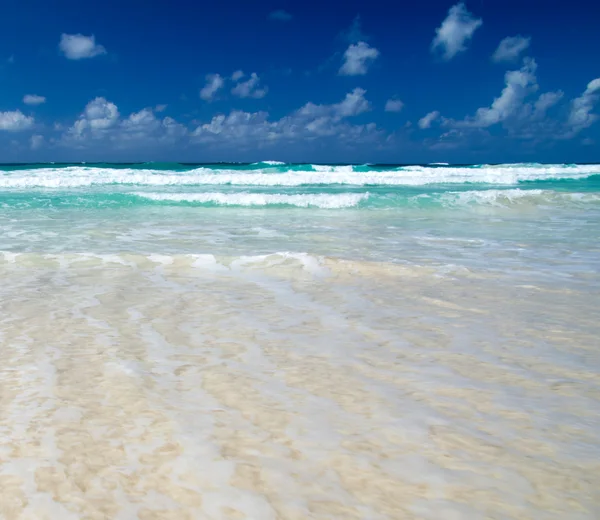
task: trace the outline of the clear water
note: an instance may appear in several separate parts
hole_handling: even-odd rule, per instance
[[[597,518],[600,514],[600,311],[600,165],[348,166],[265,164],[13,165],[0,167],[0,349],[0,511],[8,518],[474,518]]]

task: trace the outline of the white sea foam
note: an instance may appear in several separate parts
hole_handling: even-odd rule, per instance
[[[355,194],[351,193],[341,194],[297,194],[293,195],[279,194],[250,193],[246,192],[240,193],[153,193],[135,192],[135,196],[159,202],[182,202],[202,204],[207,203],[229,206],[256,206],[279,205],[288,205],[300,207],[315,207],[327,209],[335,209],[355,206],[369,197],[368,193]]]
[[[101,254],[86,252],[78,252],[58,254],[51,254],[27,253],[17,254],[7,251],[0,251],[0,265],[13,264],[31,267],[59,267],[65,269],[79,269],[84,262],[87,267],[123,267],[136,269],[152,269],[156,267],[173,268],[189,267],[203,271],[226,273],[241,273],[252,271],[270,272],[274,269],[290,269],[298,272],[302,271],[314,276],[323,276],[329,274],[329,269],[324,265],[328,262],[325,257],[315,256],[305,252],[294,252],[286,251],[260,255],[222,256],[218,257],[212,254],[180,254],[172,255],[152,253],[148,255],[140,254]]]
[[[260,169],[248,171],[200,168],[184,172],[176,171],[98,168],[77,166],[62,168],[43,168],[0,173],[0,188],[65,188],[115,184],[122,185],[167,186],[208,185],[289,186],[334,184],[351,185],[409,185],[480,183],[513,185],[521,181],[568,179],[579,179],[600,174],[600,165],[509,165],[470,167],[441,167],[411,166],[385,171],[357,172],[350,166],[327,166],[313,165],[307,167],[307,171],[288,171],[280,173]]]

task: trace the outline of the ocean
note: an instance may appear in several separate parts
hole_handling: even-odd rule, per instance
[[[597,519],[600,509],[600,164],[408,165],[310,165],[267,161],[253,164],[37,164],[0,166],[0,517],[11,519],[338,519]]]

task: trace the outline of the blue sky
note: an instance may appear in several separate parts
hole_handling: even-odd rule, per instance
[[[599,31],[600,7],[593,2],[576,0],[567,3],[531,1],[412,2],[348,1],[341,3],[304,1],[234,2],[111,0],[92,4],[75,0],[6,0],[3,11],[3,29],[0,33],[0,161],[252,161],[268,159],[310,162],[589,162],[600,161],[600,90]]]

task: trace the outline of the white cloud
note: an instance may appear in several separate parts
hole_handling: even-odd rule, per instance
[[[474,18],[472,14],[468,11],[463,3],[459,3],[450,8],[446,18],[442,23],[440,27],[436,29],[436,35],[431,46],[431,50],[434,51],[440,48],[444,59],[449,60],[459,53],[465,51],[467,47],[467,43],[472,37],[474,33],[482,24],[482,20]]]
[[[241,111],[233,111],[227,116],[221,114],[213,117],[210,122],[199,126],[192,132],[192,136],[199,137],[209,135],[227,135],[233,138],[246,136],[250,128],[261,133],[268,129],[271,124],[267,121],[269,113],[263,112],[250,113]]]
[[[432,123],[439,118],[441,112],[437,111],[432,111],[419,120],[418,123],[419,128],[423,129],[427,129],[431,127]]]
[[[34,125],[34,117],[26,116],[19,110],[12,111],[0,112],[0,130],[15,131],[25,130]]]
[[[247,81],[238,83],[231,91],[233,95],[243,98],[253,98],[258,99],[262,98],[266,95],[268,91],[268,87],[259,88],[260,78],[256,73],[252,73],[250,77]]]
[[[225,144],[235,142],[236,146],[265,146],[283,141],[304,141],[309,142],[317,138],[333,137],[342,142],[350,142],[353,146],[358,143],[373,139],[381,134],[374,123],[363,125],[352,125],[337,119],[325,116],[313,118],[302,115],[298,111],[275,121],[270,121],[266,112],[257,112],[253,113],[238,111],[234,111],[227,115],[215,115],[210,122],[199,126],[192,132],[191,136],[194,141],[202,143],[220,143]]]
[[[380,54],[378,50],[370,46],[365,42],[361,41],[356,44],[351,44],[345,52],[344,55],[344,62],[339,70],[339,74],[348,76],[361,75],[366,75],[368,68],[372,63]]]
[[[109,128],[115,124],[119,118],[119,112],[117,106],[113,103],[106,100],[105,98],[99,97],[88,103],[84,112],[84,116],[92,129],[101,130]]]
[[[549,117],[547,113],[565,97],[562,91],[546,92],[534,97],[539,89],[536,76],[537,66],[535,61],[530,58],[525,58],[520,69],[506,72],[504,79],[505,85],[500,94],[493,101],[490,106],[477,109],[473,115],[460,120],[441,118],[442,126],[461,130],[460,134],[466,143],[466,137],[475,139],[479,138],[492,139],[486,129],[495,125],[501,125],[511,137],[527,140],[537,143],[547,140],[563,139],[573,137],[576,133],[571,130],[577,126],[572,120],[570,125],[564,120]],[[572,106],[574,110],[579,105],[575,99]],[[597,86],[600,96],[600,80]],[[528,102],[529,97],[534,98]]]
[[[354,116],[370,110],[370,104],[364,97],[366,90],[359,88],[355,88],[352,92],[347,94],[341,103],[333,105],[335,111],[339,117],[345,117]]]
[[[154,107],[154,111],[158,113],[165,111],[168,105],[164,104],[159,104]]]
[[[79,119],[67,130],[67,135],[69,139],[82,140],[89,136],[96,138],[102,137],[106,131],[117,125],[120,115],[116,105],[102,97],[97,97],[86,105],[84,112],[80,115]]]
[[[42,104],[46,102],[46,98],[44,96],[34,95],[25,95],[22,102],[28,105],[37,105]]]
[[[289,21],[292,19],[292,15],[284,10],[278,10],[271,12],[269,15],[269,19],[277,21],[282,21],[284,22]]]
[[[449,123],[454,126],[461,127],[485,128],[507,120],[512,116],[518,115],[523,107],[525,98],[531,93],[536,91],[538,87],[535,74],[537,67],[536,62],[530,58],[526,58],[522,67],[518,70],[510,71],[505,74],[505,86],[499,97],[495,98],[491,106],[478,108],[474,116],[468,117],[461,121],[453,121]]]
[[[396,99],[389,99],[386,103],[385,107],[385,111],[388,112],[400,112],[405,104],[401,101]]]
[[[278,144],[324,147],[332,143],[355,150],[357,146],[381,144],[384,132],[373,123],[363,124],[352,124],[349,119],[371,109],[371,105],[365,98],[366,91],[357,87],[336,103],[320,105],[309,103],[279,119],[271,119],[266,111],[248,112],[235,110],[227,114],[219,114],[201,123],[196,123],[192,130],[170,117],[161,119],[155,108],[148,107],[126,115],[120,115],[117,105],[103,98],[96,98],[89,102],[79,117],[70,125],[55,127],[63,135],[55,142],[60,146],[82,150],[95,150],[102,153],[121,150],[146,150],[153,148],[169,147],[177,143],[180,147],[204,145],[225,151],[234,146],[236,150],[253,150]],[[29,142],[34,148],[54,140],[43,141],[37,137]]]
[[[206,76],[206,85],[201,89],[199,94],[201,99],[206,101],[210,101],[214,98],[217,91],[221,89],[224,85],[224,81],[222,77],[218,74],[210,74]]]
[[[530,43],[530,37],[516,36],[503,38],[498,47],[492,56],[492,60],[496,62],[509,61],[513,61],[517,59],[521,53],[529,47]]]
[[[150,107],[131,113],[128,117],[121,119],[117,106],[103,98],[96,98],[88,103],[84,111],[72,126],[65,131],[62,137],[61,144],[81,148],[90,147],[95,142],[100,142],[111,146],[116,149],[122,149],[141,145],[156,145],[172,143],[186,136],[188,132],[186,128],[172,118],[166,117],[162,120],[156,117],[154,109]]]
[[[567,124],[569,128],[569,132],[568,137],[572,137],[584,129],[592,125],[600,117],[592,112],[593,108],[600,98],[600,77],[589,82],[587,87],[581,96],[574,99],[571,104],[571,108],[568,119]]]
[[[135,136],[141,134],[144,136],[150,133],[160,126],[160,122],[156,117],[151,108],[146,108],[129,115],[130,116],[121,122],[121,127],[126,134],[131,134]]]
[[[245,74],[244,73],[242,70],[237,70],[232,74],[231,79],[236,82],[243,78]]]
[[[153,144],[170,143],[177,141],[187,134],[187,128],[170,117],[165,117],[162,121],[155,116],[154,111],[150,108],[145,108],[137,112],[132,113],[115,128],[111,138],[117,148],[125,148],[130,146],[133,141],[145,144],[149,143]]]
[[[88,37],[81,34],[75,34],[71,35],[62,33],[59,48],[69,60],[78,60],[88,58],[92,58],[96,56],[106,54],[106,50],[102,45],[96,44],[95,38],[94,34]]]
[[[44,136],[37,134],[31,136],[30,141],[30,147],[32,150],[36,150],[42,147],[45,141]]]
[[[341,102],[328,105],[319,105],[309,102],[299,109],[278,120],[270,121],[268,112],[257,112],[253,113],[234,111],[227,115],[221,114],[213,117],[211,121],[197,127],[191,134],[193,141],[205,143],[224,143],[232,141],[240,145],[262,146],[284,140],[290,141],[303,140],[309,141],[321,137],[334,137],[342,142],[364,142],[382,134],[375,124],[353,125],[345,122],[345,118],[357,115],[370,109],[370,105],[364,97],[365,91],[358,88],[348,94]]]
[[[317,105],[310,102],[301,107],[296,113],[301,116],[311,118],[327,117],[336,120],[347,117],[356,116],[371,109],[370,103],[365,98],[366,90],[359,88],[355,88],[352,92],[348,93],[343,100],[339,103],[328,105]]]

